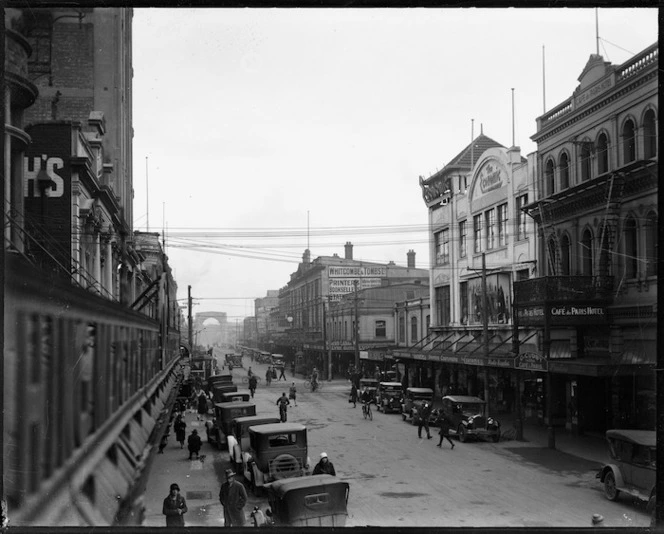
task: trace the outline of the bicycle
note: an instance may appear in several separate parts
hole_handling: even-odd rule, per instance
[[[369,418],[371,421],[373,418],[372,411],[370,402],[364,402],[362,406],[363,415],[365,419]]]
[[[242,382],[243,384],[247,384],[249,380],[249,377],[247,376],[243,376],[242,378]],[[257,382],[259,385],[261,382],[261,377],[257,375],[253,375],[256,376]]]
[[[305,388],[310,389],[314,392],[321,389],[322,386],[320,381],[317,381],[315,386],[313,388],[312,385],[312,381],[309,379],[304,382],[304,384]]]

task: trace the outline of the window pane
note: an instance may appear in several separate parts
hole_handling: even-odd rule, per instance
[[[507,204],[503,204],[498,207],[498,246],[505,246],[507,243]]]
[[[487,242],[487,250],[492,250],[495,246],[496,220],[495,209],[491,209],[486,212],[486,222],[487,228],[486,232]]]
[[[459,253],[460,257],[466,257],[467,253],[467,235],[466,220],[459,222]]]

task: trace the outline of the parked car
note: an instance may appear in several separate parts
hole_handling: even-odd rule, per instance
[[[298,423],[276,423],[249,427],[249,442],[247,450],[242,459],[244,477],[249,483],[254,494],[258,494],[261,488],[267,483],[286,478],[299,477],[310,474],[311,464],[308,454],[307,437],[307,430],[305,426]]]
[[[419,423],[419,415],[425,402],[433,404],[434,392],[432,389],[428,388],[408,387],[402,399],[402,403],[401,407],[402,417],[404,421],[410,419],[413,425]],[[434,422],[433,409],[430,418],[430,422]]]
[[[231,391],[225,392],[220,394],[220,398],[219,402],[240,402],[244,401],[245,402],[250,401],[251,395],[249,391]]]
[[[279,423],[280,419],[277,416],[269,417],[257,415],[245,416],[236,418],[232,420],[230,426],[231,430],[227,437],[227,442],[230,458],[230,462],[237,474],[242,474],[242,455],[247,450],[249,443],[249,434],[248,430],[250,426],[257,426],[263,424]]]
[[[232,385],[233,381],[232,375],[228,374],[219,374],[211,376],[207,379],[207,392],[211,393],[214,386],[217,385]]]
[[[285,359],[283,355],[281,354],[271,354],[271,365],[278,367],[281,366],[285,366]]]
[[[256,415],[256,404],[249,402],[224,402],[222,403],[215,403],[215,419],[217,430],[216,442],[219,449],[227,448],[227,440],[226,436],[231,433],[233,420],[240,417]]]
[[[486,402],[478,397],[463,395],[450,395],[443,397],[441,411],[447,417],[450,422],[451,435],[455,432],[461,442],[465,442],[470,438],[489,438],[496,442],[500,440],[500,422],[496,419],[487,415]]]
[[[380,382],[378,388],[376,397],[377,399],[377,409],[385,413],[396,412],[401,412],[402,395],[403,397],[402,385],[398,382]]]
[[[237,386],[233,384],[224,383],[222,384],[214,384],[212,387],[212,399],[214,403],[222,402],[222,394],[230,392],[237,392]]]
[[[641,500],[648,502],[648,509],[653,510],[655,499],[656,460],[656,432],[649,430],[627,430],[613,429],[606,431],[606,439],[611,460],[600,469],[596,476],[604,485],[604,491],[606,498],[613,501],[617,500],[621,492],[631,495]]]
[[[243,362],[242,355],[237,353],[229,353],[225,354],[225,361],[226,365],[231,365],[234,367],[243,367]]]
[[[346,523],[349,491],[349,483],[329,475],[315,475],[281,480],[267,484],[269,509],[267,515],[275,526],[308,527],[344,527]]]

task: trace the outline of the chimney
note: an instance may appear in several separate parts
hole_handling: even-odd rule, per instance
[[[310,257],[310,250],[306,248],[303,254],[302,261],[303,264],[308,264],[311,262]]]
[[[408,251],[407,256],[407,267],[410,268],[415,268],[415,251],[411,249],[411,250]]]
[[[350,260],[354,259],[353,258],[353,245],[348,240],[345,245],[345,259]]]

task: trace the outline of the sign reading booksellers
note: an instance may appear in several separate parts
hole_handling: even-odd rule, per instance
[[[357,286],[358,290],[381,286],[381,280],[387,276],[387,267],[381,266],[328,266],[329,286],[329,293],[331,300],[338,300],[344,295],[354,292],[355,288],[355,281],[358,282]]]
[[[587,304],[557,304],[559,305],[541,306],[527,306],[518,308],[518,318],[519,324],[526,325],[544,325],[545,316],[549,319],[549,324],[554,325],[597,324],[605,323],[607,319],[606,308],[603,306],[599,306]]]

